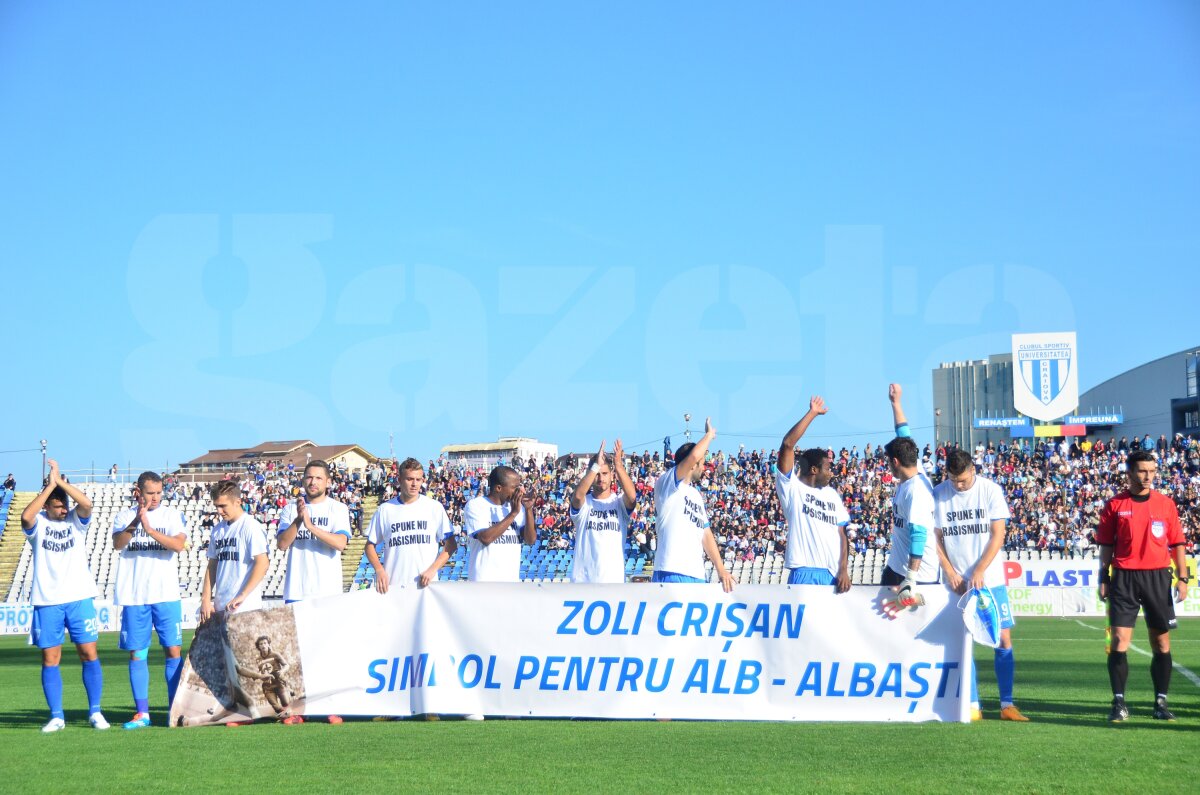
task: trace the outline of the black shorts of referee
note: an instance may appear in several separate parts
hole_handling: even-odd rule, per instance
[[[1171,588],[1172,576],[1170,568],[1154,569],[1119,569],[1114,566],[1108,593],[1108,609],[1110,625],[1129,629],[1135,626],[1139,608],[1144,609],[1146,622],[1150,628],[1160,632],[1167,632],[1177,628],[1177,621]]]

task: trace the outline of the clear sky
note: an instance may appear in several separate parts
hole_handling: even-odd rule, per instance
[[[524,434],[582,451],[620,435],[629,447],[680,443],[687,411],[694,429],[711,413],[723,448],[772,446],[818,392],[832,408],[810,435],[836,447],[890,436],[886,383],[903,382],[914,426],[932,425],[930,370],[940,362],[1008,351],[1012,332],[1078,331],[1081,388],[1200,341],[1193,296],[1200,240],[1200,5],[1193,2],[933,3],[206,3],[202,4],[0,2],[0,256],[6,381],[0,451],[31,450],[44,437],[65,470],[168,467],[212,449],[294,438],[361,444],[376,453],[433,457],[442,445]],[[3,452],[0,472],[15,471],[23,489],[37,486],[41,454]]]

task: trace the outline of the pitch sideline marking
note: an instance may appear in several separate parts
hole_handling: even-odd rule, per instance
[[[1177,663],[1172,662],[1174,670],[1176,670],[1195,686],[1200,688],[1200,677],[1189,669]],[[1153,654],[1138,647],[1131,643],[1129,647],[1130,649],[1146,657],[1152,658]],[[1101,630],[1102,628],[1086,624],[1082,621],[1075,619],[1075,623],[1088,629],[1093,630]]]

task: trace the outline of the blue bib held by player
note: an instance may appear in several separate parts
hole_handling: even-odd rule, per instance
[[[999,647],[1001,636],[1001,617],[996,601],[988,587],[972,589],[962,596],[958,603],[966,629],[976,643],[994,648]]]

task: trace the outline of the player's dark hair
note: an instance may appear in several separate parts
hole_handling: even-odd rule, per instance
[[[235,501],[240,502],[242,494],[239,484],[235,481],[231,480],[224,480],[213,484],[210,488],[210,493],[211,497],[214,502],[221,497],[228,497]]]
[[[1137,450],[1129,454],[1126,459],[1126,466],[1127,472],[1132,472],[1136,465],[1142,463],[1156,463],[1156,458],[1151,452],[1143,450]]]
[[[804,463],[804,470],[801,474],[805,476],[812,474],[812,470],[820,471],[823,463],[828,460],[829,456],[826,450],[819,448],[813,448],[800,452],[799,457]]]
[[[420,461],[412,457],[408,457],[399,464],[398,470],[402,478],[406,471],[415,470],[425,471]]]
[[[62,486],[56,486],[50,493],[47,498],[47,502],[54,500],[60,501],[64,507],[68,507],[69,505],[67,493]]]
[[[144,489],[147,483],[162,483],[162,478],[158,473],[151,471],[145,471],[138,476],[137,483],[138,489]]]
[[[896,437],[885,445],[885,450],[888,458],[897,460],[899,465],[906,468],[916,466],[919,452],[915,441],[909,437]]]
[[[270,639],[267,635],[262,635],[257,638],[255,642],[255,647],[264,640],[270,643]]]
[[[497,465],[489,474],[488,481],[489,489],[493,489],[506,483],[510,477],[520,477],[515,469],[504,465]]]
[[[327,478],[330,478],[330,468],[327,462],[322,459],[314,459],[307,462],[304,468],[304,472],[311,468],[318,468],[324,471]]]
[[[689,455],[695,447],[695,443],[687,442],[679,447],[675,452],[674,457],[674,462],[677,465]]]
[[[961,475],[974,465],[971,455],[964,450],[960,449],[955,449],[948,452],[946,459],[946,470],[950,476],[957,477]]]

